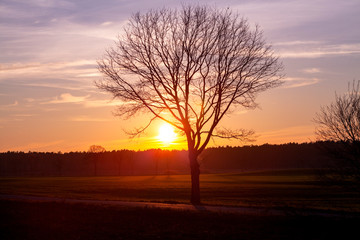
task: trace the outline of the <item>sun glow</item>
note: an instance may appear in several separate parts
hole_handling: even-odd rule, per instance
[[[157,137],[159,141],[163,142],[162,143],[167,145],[171,143],[177,138],[177,134],[174,131],[174,129],[170,124],[166,123],[159,127],[159,133]]]

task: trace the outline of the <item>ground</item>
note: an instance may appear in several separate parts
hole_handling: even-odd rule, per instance
[[[0,239],[142,239],[313,239],[360,239],[360,234],[357,230],[360,220],[359,193],[336,187],[321,185],[312,171],[298,171],[262,172],[235,174],[203,174],[201,180],[202,198],[207,207],[164,208],[127,204],[108,204],[109,201],[119,201],[142,202],[154,204],[165,203],[175,205],[180,204],[188,204],[190,191],[190,179],[188,175],[170,176],[89,177],[17,178],[6,177],[0,178],[0,206]],[[222,206],[250,209],[267,209],[271,211],[229,211],[210,211],[210,208],[217,208]],[[23,197],[3,197],[11,194]],[[47,198],[46,202],[40,198]]]
[[[262,216],[201,211],[196,212],[190,211],[180,211],[168,209],[146,208],[92,205],[73,203],[61,203],[17,201],[11,201],[1,200],[0,204],[1,208],[0,225],[0,239],[30,239],[105,239],[232,239],[356,239],[360,236],[357,230],[359,218],[332,216],[300,216],[296,215],[278,216],[266,215]]]

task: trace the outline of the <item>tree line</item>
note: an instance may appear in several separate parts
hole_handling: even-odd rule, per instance
[[[125,150],[98,152],[71,152],[67,153],[41,152],[8,152],[0,153],[0,176],[111,176],[144,175],[185,174],[189,174],[190,170],[187,151],[183,150],[170,150],[153,149],[144,151],[137,151]],[[208,148],[199,156],[200,171],[203,173],[238,172],[277,169],[316,168],[328,167],[331,162],[328,156],[323,154],[321,147],[324,144],[329,146],[334,143],[314,142],[316,143],[301,143],[303,144],[292,143],[277,145],[264,144],[259,146],[221,147]]]

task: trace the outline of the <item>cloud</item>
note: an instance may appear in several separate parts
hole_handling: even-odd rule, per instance
[[[105,22],[104,22],[100,25],[103,26],[108,26],[113,24],[113,22],[109,21]]]
[[[97,66],[95,60],[79,60],[77,61],[66,62],[30,63],[16,63],[0,64],[0,82],[7,82],[13,85],[15,84],[24,86],[53,88],[73,90],[93,90],[94,86],[93,82],[101,76],[97,69]]]
[[[113,119],[101,118],[96,118],[88,116],[78,116],[76,117],[70,117],[69,119],[70,121],[79,122],[107,122],[112,120]]]
[[[89,89],[89,91],[93,88],[88,87],[76,86],[70,86],[70,84],[66,85],[66,81],[65,79],[63,83],[41,82],[39,83],[21,83],[21,85],[25,86],[41,88],[52,88],[56,89],[73,90],[84,90],[82,91]]]
[[[317,78],[298,78],[294,77],[294,78],[289,77],[284,79],[285,83],[283,87],[284,88],[294,88],[307,86],[316,84],[321,81]]]
[[[16,100],[15,99],[14,103],[8,104],[0,105],[0,108],[8,108],[15,107],[19,105],[19,102]]]
[[[46,102],[42,103],[45,104],[56,104],[73,103],[81,103],[85,102],[90,95],[82,96],[74,96],[69,93],[64,93],[59,96],[54,98],[53,100]]]
[[[275,0],[269,1],[265,0],[251,1],[232,1],[239,3],[234,7],[241,13],[248,17],[252,22],[256,22],[258,23],[267,30],[287,29],[291,31],[291,29],[299,30],[297,29],[322,21],[326,23],[330,20],[336,19],[337,23],[345,20],[339,18],[344,13],[354,12],[354,9],[358,9],[359,5],[359,1],[355,0],[342,1],[330,0],[302,1],[293,1]],[[230,4],[227,0],[222,4]],[[347,25],[351,24],[355,25],[355,23],[347,23]]]
[[[62,0],[45,0],[47,1],[41,0],[33,0],[29,1],[25,1],[32,5],[43,8],[70,8],[74,6],[71,2]]]
[[[18,117],[31,117],[36,115],[34,114],[14,114],[11,116]]]
[[[308,69],[303,69],[302,72],[309,73],[319,73],[322,71],[318,68],[306,68]]]
[[[99,99],[101,100],[93,100],[84,102],[84,106],[87,107],[101,107],[118,106],[123,104],[125,103],[119,100],[103,100]]]
[[[0,147],[0,151],[22,151],[25,149],[29,151],[45,151],[50,148],[53,148],[60,145],[66,141],[62,140],[53,140],[55,141],[43,142],[34,142],[23,145],[13,146],[4,146]]]
[[[34,74],[43,78],[51,76],[59,76],[59,74],[64,75],[67,73],[71,73],[75,76],[83,74],[98,73],[97,69],[96,60],[76,60],[78,61],[58,62],[47,62],[43,63],[37,62],[28,62],[6,63],[0,64],[0,76],[5,78],[7,77],[19,75],[24,75],[28,76]]]
[[[299,41],[290,41],[282,42],[278,42],[271,44],[274,46],[291,46],[308,45],[317,45],[322,44],[325,42],[317,41],[303,41],[297,40]]]
[[[310,142],[314,140],[315,139],[314,130],[314,126],[312,125],[298,125],[300,126],[285,127],[287,128],[278,129],[271,131],[261,132],[259,133],[260,135],[256,142],[259,144],[264,143],[270,142],[274,144],[279,144],[291,142]]]
[[[40,103],[43,104],[70,104],[68,103],[76,104],[80,104],[87,108],[105,107],[116,106],[124,104],[122,101],[118,100],[111,100],[95,99],[91,99],[91,97],[89,94],[84,96],[75,96],[70,93],[63,93],[60,95],[55,97],[50,100],[46,100]]]
[[[16,100],[13,104],[7,105],[11,107],[14,106],[18,106],[19,104],[17,100]]]
[[[334,45],[328,44],[310,45],[301,47],[301,49],[293,47],[291,48],[282,49],[278,49],[279,55],[283,58],[318,58],[330,56],[340,56],[345,55],[360,54],[360,44],[356,43],[352,44],[342,44]]]

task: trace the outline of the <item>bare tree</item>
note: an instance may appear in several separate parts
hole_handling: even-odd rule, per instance
[[[103,147],[99,145],[91,145],[89,148],[88,152],[91,153],[101,153],[106,152],[106,149]]]
[[[94,176],[97,176],[98,174],[98,163],[100,156],[99,154],[106,152],[106,149],[103,147],[99,145],[91,145],[89,148],[88,153],[90,153],[90,157],[93,162],[94,170]]]
[[[141,132],[149,126],[154,119],[160,119],[170,124],[185,135],[187,140],[192,182],[191,201],[194,205],[200,203],[199,169],[198,156],[205,148],[212,137],[247,139],[252,132],[241,129],[233,130],[219,128],[219,121],[237,107],[252,108],[257,107],[254,101],[257,93],[280,85],[282,65],[274,55],[271,46],[267,45],[258,26],[251,28],[246,19],[242,18],[228,10],[219,10],[203,6],[184,6],[179,10],[164,9],[150,11],[144,14],[136,13],[130,20],[122,36],[119,36],[115,47],[108,49],[103,59],[98,62],[99,70],[105,77],[96,85],[101,89],[111,93],[113,97],[123,101],[117,112],[120,116],[131,117],[140,112],[149,112],[153,115],[145,127],[138,129],[135,133]]]
[[[348,85],[348,92],[342,95],[335,94],[335,101],[329,105],[322,107],[320,111],[316,116],[314,120],[317,125],[316,131],[317,139],[321,141],[332,141],[325,146],[331,146],[324,149],[336,160],[334,167],[332,166],[336,174],[332,176],[332,180],[355,180],[355,182],[360,182],[360,81],[353,81],[353,83]]]

